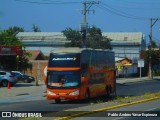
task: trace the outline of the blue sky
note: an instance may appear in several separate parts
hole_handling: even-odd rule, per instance
[[[83,4],[81,3],[85,0],[0,0],[0,29],[3,30],[13,26],[17,26],[22,27],[27,31],[32,31],[33,24],[38,25],[43,32],[60,32],[66,28],[66,27],[70,27],[74,29],[79,29],[80,24],[83,20],[83,16],[81,12],[83,8]],[[145,34],[147,39],[150,32],[150,18],[160,18],[160,0],[100,0],[100,3],[91,6],[90,10],[95,10],[95,13],[90,12],[87,16],[87,21],[90,26],[94,25],[102,30],[102,32],[142,32]],[[158,43],[160,40],[160,19],[153,27],[153,37]]]

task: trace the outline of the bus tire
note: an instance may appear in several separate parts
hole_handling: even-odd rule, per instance
[[[61,100],[59,99],[55,99],[55,103],[61,103]]]

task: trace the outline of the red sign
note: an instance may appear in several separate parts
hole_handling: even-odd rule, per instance
[[[20,46],[0,46],[0,55],[22,55],[22,47]]]

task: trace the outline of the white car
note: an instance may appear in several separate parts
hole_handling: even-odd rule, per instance
[[[0,85],[4,87],[7,87],[9,81],[12,86],[16,84],[17,82],[17,76],[15,76],[10,72],[4,71],[0,71]]]

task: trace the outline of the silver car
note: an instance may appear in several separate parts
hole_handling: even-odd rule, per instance
[[[7,87],[9,81],[12,86],[16,84],[17,82],[17,77],[15,76],[10,72],[4,71],[0,71],[0,86]]]

